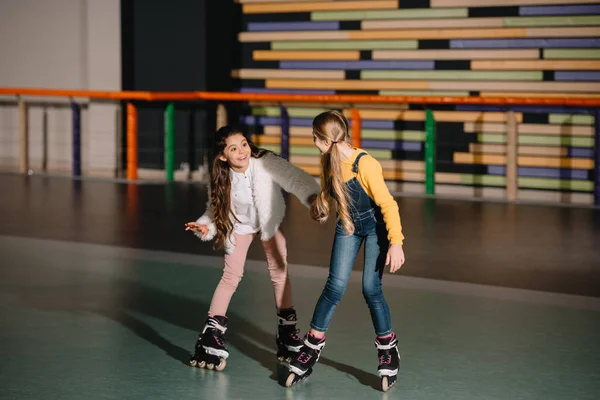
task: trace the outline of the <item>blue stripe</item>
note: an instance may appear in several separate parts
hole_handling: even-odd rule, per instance
[[[247,31],[303,31],[326,30],[339,30],[340,25],[339,22],[319,21],[314,22],[308,21],[302,22],[268,22],[264,23],[258,22],[252,23],[248,23]],[[273,38],[275,41],[276,37]]]
[[[590,114],[592,110],[587,108],[575,108],[559,106],[554,107],[550,106],[501,106],[479,105],[456,105],[456,111],[471,111],[494,112],[505,112],[510,109],[516,112],[531,113],[538,113],[542,114],[555,113],[582,114]]]
[[[519,8],[519,15],[524,16],[532,16],[555,15],[581,15],[600,14],[600,5],[567,5],[563,6],[523,6]]]
[[[289,89],[276,89],[254,88],[240,88],[238,92],[245,93],[262,93],[285,94],[305,94],[328,95],[334,95],[336,91],[332,90],[311,90]]]
[[[571,38],[549,39],[527,39],[472,39],[450,40],[450,48],[463,48],[467,49],[486,48],[498,48],[502,49],[511,48],[595,48],[600,47],[600,38]]]
[[[584,148],[572,147],[574,148],[569,148],[568,151],[569,157],[578,158],[593,158],[594,156],[594,149],[592,148]]]
[[[556,71],[553,78],[557,81],[600,81],[600,71]]]
[[[408,151],[421,151],[423,143],[419,142],[407,141],[383,140],[375,140],[363,139],[361,142],[361,147],[367,149],[397,150]]]
[[[545,168],[533,167],[518,167],[518,176],[523,177],[553,178],[560,179],[567,179],[588,180],[588,174],[587,170],[573,169]],[[487,166],[488,174],[493,175],[499,175],[506,176],[506,166]]]
[[[434,69],[435,61],[379,61],[365,60],[363,61],[284,61],[280,62],[280,69],[324,69],[347,70],[366,70],[370,69],[385,70],[430,70]]]

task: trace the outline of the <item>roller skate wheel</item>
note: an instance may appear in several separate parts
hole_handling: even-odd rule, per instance
[[[209,370],[213,370],[215,366],[214,364],[210,363],[206,365],[206,368]]]
[[[197,361],[195,360],[191,360],[190,359],[189,364],[192,367],[196,367],[197,365]]]
[[[381,380],[382,391],[383,390],[385,393],[390,387],[388,382],[388,378],[387,376],[383,376]]]
[[[222,358],[221,360],[220,358],[220,362],[215,368],[215,370],[220,372],[224,370],[226,366],[226,360]]]
[[[286,387],[291,387],[295,382],[296,375],[294,373],[290,373],[286,381]]]
[[[202,369],[206,367],[206,363],[205,361],[201,361],[197,363],[197,367]]]

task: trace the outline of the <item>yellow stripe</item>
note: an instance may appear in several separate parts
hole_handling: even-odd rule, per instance
[[[323,2],[306,2],[302,1],[294,2],[272,3],[260,4],[244,4],[242,9],[244,13],[248,14],[253,13],[281,13],[304,12],[322,11],[345,10],[369,10],[392,9],[398,9],[398,2],[395,0],[372,0],[368,1],[345,1]]]
[[[518,155],[541,156],[564,157],[568,155],[568,150],[563,147],[553,147],[531,146],[518,146]],[[468,150],[472,153],[495,154],[499,154],[503,155],[506,154],[506,145],[496,144],[489,144],[471,143]]]
[[[372,59],[377,60],[443,60],[447,59],[454,60],[497,59],[539,59],[539,51],[536,49],[498,50],[473,50],[451,49],[449,50],[376,50],[372,52]]]
[[[592,159],[576,158],[543,157],[527,156],[519,156],[517,162],[519,166],[540,167],[568,168],[585,169],[593,169],[594,163]],[[469,164],[498,165],[506,165],[506,155],[486,154],[454,153],[453,157],[454,163]]]
[[[513,28],[493,29],[428,29],[406,30],[400,30],[348,31],[350,40],[393,39],[449,39],[472,38],[521,38],[526,37],[526,28]]]
[[[538,124],[519,124],[517,130],[519,134],[547,135],[556,136],[584,136],[589,137],[594,136],[594,128],[590,126],[560,125]],[[503,124],[488,123],[466,122],[464,125],[464,132],[483,133],[506,133],[506,126]]]
[[[600,61],[592,60],[546,60],[524,61],[502,61],[497,60],[493,61],[471,61],[471,70],[600,70]]]
[[[312,137],[312,127],[290,127],[290,136],[292,137],[296,136],[303,137]],[[264,126],[263,130],[266,135],[281,135],[281,126]]]
[[[463,153],[458,152],[453,154],[453,162],[461,164],[474,164],[497,165],[506,165],[506,156],[504,155],[481,154]]]
[[[241,69],[239,70],[233,70],[231,74],[232,78],[247,79],[276,79],[281,78],[285,79],[304,78],[309,79],[318,76],[322,79],[345,79],[345,72],[341,70],[295,70],[263,69]]]
[[[382,87],[390,90],[427,90],[429,86],[427,82],[419,81],[385,81],[371,80],[367,81],[355,80],[268,80],[264,83],[266,88],[301,89],[317,89],[350,90],[380,90]]]
[[[502,112],[482,112],[460,111],[433,111],[435,121],[442,122],[460,122],[469,121],[492,122],[502,122],[506,121],[506,113]],[[361,118],[373,120],[404,120],[421,121],[425,119],[425,111],[399,111],[377,110],[360,110]],[[515,117],[518,122],[522,122],[522,113],[515,113]],[[350,113],[345,112],[349,118]]]
[[[349,31],[287,31],[283,32],[242,32],[237,35],[240,42],[270,42],[274,40],[283,41],[323,40],[349,40]]]
[[[360,51],[281,51],[259,50],[255,50],[253,53],[253,59],[257,61],[272,60],[360,60]]]
[[[279,145],[281,142],[281,136],[261,135],[253,135],[253,140],[257,145],[261,145],[274,144]],[[290,140],[290,145],[295,146],[314,146],[313,142],[312,137],[291,137],[290,135],[289,142]]]
[[[588,169],[594,169],[594,159],[574,158],[558,158],[544,157],[522,156],[518,158],[518,165],[522,166],[545,167],[565,168]]]
[[[593,37],[600,36],[600,28],[596,27],[545,27],[541,28],[526,28],[526,37],[539,37],[543,38],[550,37]]]
[[[455,28],[459,27],[466,28],[495,27],[499,28],[503,27],[503,18],[439,18],[437,19],[418,19],[410,20],[406,19],[398,20],[370,20],[362,21],[361,26],[362,30],[377,29],[403,29],[426,28],[436,27],[437,28]]]
[[[235,0],[235,3],[241,4],[256,3],[273,3],[292,2],[296,2],[299,0]],[[339,1],[337,0],[315,0],[318,1],[322,2],[331,1]]]

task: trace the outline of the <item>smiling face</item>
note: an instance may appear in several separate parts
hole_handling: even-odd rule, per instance
[[[249,161],[251,156],[251,148],[243,134],[237,133],[226,138],[226,144],[222,154],[220,157],[221,160],[227,162],[234,171],[242,173],[246,171],[249,165]]]

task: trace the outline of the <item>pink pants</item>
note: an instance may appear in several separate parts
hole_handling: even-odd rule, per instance
[[[208,313],[209,316],[220,315],[225,316],[231,299],[243,275],[244,267],[249,247],[255,235],[241,235],[235,234],[235,248],[233,254],[226,254],[224,258],[224,268],[222,277],[214,293]],[[274,236],[268,241],[262,243],[267,260],[267,264],[274,291],[275,302],[278,309],[283,309],[292,307],[292,295],[291,284],[288,275],[286,241],[282,233],[278,230]]]

